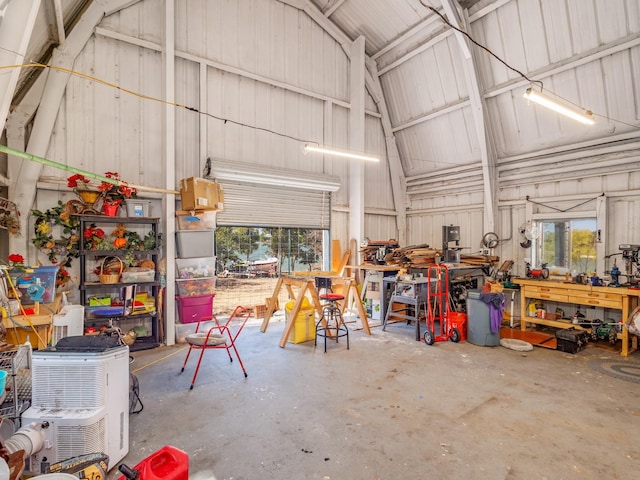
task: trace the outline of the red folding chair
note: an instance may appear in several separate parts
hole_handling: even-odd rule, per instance
[[[210,349],[226,349],[231,363],[233,360],[230,350],[233,349],[246,379],[247,373],[241,359],[235,344],[235,342],[245,325],[248,319],[252,314],[253,310],[241,306],[237,306],[229,317],[224,325],[220,325],[215,315],[208,317],[201,318],[198,322],[195,333],[186,336],[186,340],[189,345],[189,349],[180,373],[184,372],[187,363],[192,350],[200,350],[200,354],[191,384],[190,389],[193,389],[199,370],[204,352]],[[213,321],[216,325],[208,326]]]

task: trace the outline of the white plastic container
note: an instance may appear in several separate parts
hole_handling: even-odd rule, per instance
[[[176,240],[178,255],[181,258],[206,257],[213,257],[215,252],[214,245],[214,230],[187,230],[183,231],[176,231]]]
[[[151,200],[131,199],[125,200],[127,215],[129,217],[149,217],[151,209]]]

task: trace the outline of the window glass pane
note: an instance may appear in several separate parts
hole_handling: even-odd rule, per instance
[[[540,263],[546,263],[550,270],[562,274],[566,272],[591,273],[596,270],[596,219],[565,219],[563,220],[542,220],[538,222],[538,236],[536,248]]]

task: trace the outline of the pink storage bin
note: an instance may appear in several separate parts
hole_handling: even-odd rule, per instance
[[[205,318],[211,320],[213,308],[213,299],[216,294],[209,294],[205,295],[185,296],[176,296],[176,300],[178,301],[178,308],[179,318],[181,323],[193,323]]]

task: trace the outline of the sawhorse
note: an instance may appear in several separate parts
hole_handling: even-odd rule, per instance
[[[262,333],[266,332],[270,319],[273,314],[278,303],[278,298],[281,288],[285,285],[290,298],[294,300],[294,305],[286,321],[285,327],[280,340],[279,347],[285,348],[287,340],[291,332],[305,296],[308,290],[312,303],[318,315],[321,315],[322,307],[315,284],[315,277],[285,277],[279,278],[265,314],[261,327]],[[366,312],[358,294],[355,279],[342,277],[331,277],[332,281],[332,287],[338,287],[343,289],[341,293],[345,296],[345,300],[340,306],[342,314],[347,304],[351,301],[355,304],[365,333],[371,334]],[[324,319],[322,319],[323,325],[325,325]]]

